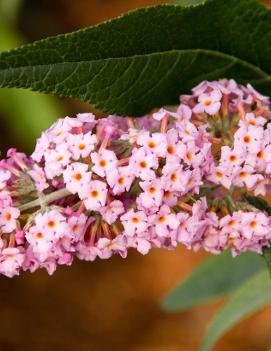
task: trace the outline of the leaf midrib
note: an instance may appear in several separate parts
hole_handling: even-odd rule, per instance
[[[257,72],[263,76],[263,79],[271,79],[271,74],[268,73],[255,65],[248,62],[235,56],[227,54],[223,52],[214,50],[204,49],[184,49],[180,50],[176,49],[172,49],[172,50],[152,52],[147,54],[126,56],[118,57],[113,57],[101,59],[93,60],[66,61],[47,64],[31,65],[26,65],[14,68],[10,67],[11,68],[0,69],[0,73],[7,71],[12,70],[13,72],[17,70],[22,70],[29,67],[34,69],[42,67],[58,66],[64,66],[70,64],[78,65],[82,63],[105,63],[111,60],[119,61],[124,59],[128,59],[132,60],[139,57],[150,57],[154,55],[159,55],[173,53],[180,54],[184,53],[205,54],[206,56],[210,55],[220,57],[228,58],[230,65],[232,65],[237,62],[238,62],[244,66]],[[221,70],[222,69],[218,69],[213,71],[214,72]],[[205,71],[202,76],[206,75]],[[201,6],[200,4],[196,6]]]

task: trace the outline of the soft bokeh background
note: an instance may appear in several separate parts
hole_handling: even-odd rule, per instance
[[[203,253],[196,254],[181,248],[174,251],[155,250],[145,257],[131,251],[126,261],[116,256],[108,261],[98,261],[93,263],[75,262],[71,268],[60,267],[52,277],[41,271],[32,274],[24,274],[11,280],[3,277],[0,278],[0,309],[1,317],[0,340],[0,351],[49,350],[105,351],[109,350],[132,351],[196,351],[208,322],[221,302],[192,309],[184,313],[166,314],[159,309],[159,301],[177,282],[185,277],[204,257]],[[4,50],[15,46],[51,35],[67,32],[98,23],[132,9],[158,3],[158,1],[152,0],[0,0],[0,50]],[[1,89],[0,94],[0,147],[4,152],[9,145],[30,153],[35,142],[35,138],[59,116],[89,110],[90,106],[72,100],[55,98],[25,91]],[[215,348],[216,351],[264,351],[271,342],[271,308],[268,307],[244,321],[222,339]]]

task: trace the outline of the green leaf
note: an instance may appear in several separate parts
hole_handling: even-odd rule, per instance
[[[263,257],[269,271],[270,277],[271,275],[271,249],[267,247],[263,249]]]
[[[163,309],[170,311],[180,311],[223,296],[228,294],[236,288],[249,277],[260,270],[264,269],[263,261],[261,260],[260,256],[252,253],[247,253],[234,258],[232,257],[230,252],[228,251],[216,256],[210,256],[186,278],[186,280],[179,285],[165,298],[162,304]]]
[[[248,194],[243,194],[242,197],[243,201],[244,200],[254,207],[262,211],[266,211],[270,216],[271,214],[271,208],[268,203],[267,201],[262,198],[254,196],[246,195]]]
[[[247,280],[238,290],[237,290],[232,294],[230,300],[221,308],[212,321],[209,327],[202,346],[201,351],[206,351],[210,350],[216,341],[237,323],[254,312],[258,309],[271,302],[271,281],[267,272],[261,272]]]
[[[199,5],[205,2],[207,0],[177,0],[176,3],[182,6],[194,6]]]
[[[144,9],[140,9],[100,25],[70,34],[49,38],[0,55],[0,87],[21,87],[47,93],[76,98],[89,102],[107,112],[125,115],[142,115],[154,107],[173,104],[177,102],[179,94],[186,92],[195,84],[205,79],[216,79],[226,77],[232,77],[243,83],[249,82],[264,93],[271,93],[271,48],[269,44],[271,39],[271,12],[255,0],[210,0],[201,5],[188,7],[176,5],[160,5]]]

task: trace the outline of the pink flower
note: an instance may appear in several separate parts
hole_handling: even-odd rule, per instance
[[[167,132],[166,136],[167,140],[167,147],[166,152],[167,150],[166,158],[167,162],[172,162],[172,163],[176,162],[180,162],[184,155],[185,154],[186,146],[183,142],[179,141],[179,138],[178,131],[174,129],[169,129]]]
[[[239,124],[239,128],[236,132],[234,136],[234,144],[235,146],[240,148],[249,152],[255,153],[257,154],[261,145],[261,143],[264,137],[264,131],[263,127],[259,126],[255,126],[245,123],[247,122],[240,121]]]
[[[255,116],[255,114],[250,112],[251,113],[246,113],[245,117],[245,121],[246,121],[248,125],[257,126],[264,126],[266,124],[267,120],[266,118],[259,116]]]
[[[67,227],[66,218],[57,210],[52,210],[48,212],[46,212],[43,214],[39,213],[35,218],[35,221],[37,229],[43,233],[46,233],[46,236],[51,236],[56,239],[63,237],[66,231]]]
[[[87,222],[87,218],[83,213],[78,216],[79,215],[72,215],[72,216],[68,218],[67,225],[67,231],[63,238],[63,239],[67,238],[69,242],[73,243],[83,239],[82,237],[85,231],[85,227]]]
[[[97,242],[97,246],[100,251],[98,254],[100,258],[106,259],[111,257],[114,253],[119,253],[124,259],[127,255],[127,247],[125,243],[125,240],[120,235],[115,238],[116,239],[111,240],[107,238],[102,238]]]
[[[89,156],[91,152],[92,151],[93,151],[97,142],[96,135],[95,135],[90,132],[89,132],[85,134],[80,134],[72,135],[74,134],[69,134],[67,143],[70,151],[74,160],[79,160],[80,157],[84,158]]]
[[[35,185],[38,191],[41,192],[49,187],[45,173],[43,169],[36,164],[34,164],[32,169],[28,171],[28,173],[34,181],[35,183]]]
[[[174,163],[169,163],[164,166],[163,171],[163,178],[165,186],[165,190],[168,191],[174,191],[185,192],[186,189],[185,186],[189,177],[189,174],[183,170],[183,167],[179,165],[175,165]]]
[[[50,147],[51,143],[51,141],[48,135],[48,133],[42,133],[41,137],[38,139],[36,144],[35,149],[31,156],[31,158],[37,162],[40,162]]]
[[[128,237],[127,240],[127,246],[129,247],[136,248],[137,251],[144,255],[145,255],[149,252],[152,247],[151,243],[147,240],[143,238],[137,237]]]
[[[167,205],[163,205],[158,212],[158,213],[150,217],[150,222],[154,224],[156,234],[160,237],[165,237],[169,236],[171,231],[177,229],[179,225],[179,222],[176,215],[177,214],[171,213],[170,209]]]
[[[138,211],[136,212],[132,209],[131,209],[120,218],[122,223],[124,227],[124,234],[128,236],[132,236],[144,233],[147,229],[148,227],[148,223],[146,214],[142,211]]]
[[[242,212],[240,211],[236,212],[234,212],[233,215],[227,215],[220,219],[220,227],[222,228],[221,233],[224,234],[229,234],[233,232],[238,232],[241,228],[242,216]]]
[[[116,169],[118,160],[114,152],[110,150],[104,149],[103,149],[98,153],[92,153],[91,156],[92,161],[94,164],[92,167],[92,171],[98,175],[102,177],[103,177],[109,174]]]
[[[101,213],[103,218],[107,223],[111,225],[112,224],[119,218],[119,216],[125,212],[124,207],[122,202],[118,200],[113,200],[115,201],[110,202],[107,206],[101,209],[100,212]]]
[[[229,173],[228,175],[227,169],[226,169],[222,167],[213,167],[210,173],[207,177],[208,180],[216,184],[220,184],[224,186],[226,189],[230,189],[232,182],[232,177]]]
[[[88,186],[91,180],[91,172],[88,171],[88,165],[84,163],[77,162],[71,163],[73,164],[68,165],[66,169],[63,173],[64,182],[66,186],[67,190],[69,190],[72,194],[76,194],[76,193],[80,194],[82,190],[83,189]]]
[[[82,189],[80,196],[88,210],[97,211],[101,210],[105,205],[108,190],[107,189],[106,183],[103,182],[98,180],[92,180],[85,189]]]
[[[166,153],[167,145],[166,135],[163,133],[153,133],[150,137],[150,132],[144,131],[140,131],[137,137],[137,144],[144,147],[144,148],[147,152],[155,155],[159,157],[165,157]]]
[[[6,182],[10,179],[11,175],[11,173],[9,171],[5,170],[0,170],[0,191],[5,188],[6,184]]]
[[[114,195],[118,195],[125,192],[125,191],[129,191],[132,184],[135,178],[135,177],[133,173],[133,169],[130,165],[126,167],[119,167],[115,170],[111,172],[107,175],[107,181],[111,188]]]
[[[228,167],[231,168],[239,167],[244,161],[245,160],[244,153],[242,149],[231,149],[231,148],[227,146],[223,146],[221,149],[221,156],[220,161],[222,166],[226,168]]]
[[[6,207],[2,209],[0,209],[0,227],[2,232],[5,233],[10,233],[16,229],[16,225],[18,217],[20,216],[20,212],[17,208],[13,207]]]
[[[90,123],[94,125],[95,125],[97,121],[96,122],[95,115],[92,113],[86,112],[88,113],[80,113],[76,115],[77,119],[82,122],[85,123]]]
[[[221,253],[228,245],[228,237],[226,234],[222,234],[218,228],[214,227],[210,227],[205,233],[204,235],[203,244],[202,242],[203,247],[206,251],[216,255]]]
[[[60,144],[56,149],[47,151],[45,155],[45,173],[48,179],[52,179],[57,176],[60,176],[65,168],[70,162],[71,154],[68,150],[68,148],[67,144]]]
[[[76,249],[76,253],[77,257],[81,260],[90,261],[94,261],[101,252],[96,246],[90,246],[80,242],[77,246]]]
[[[40,261],[44,261],[49,257],[50,253],[50,251],[55,243],[56,243],[57,239],[52,231],[46,231],[46,227],[37,226],[33,226],[26,232],[26,236],[25,237],[27,241],[30,245],[33,252],[37,257]]]
[[[16,275],[19,275],[19,271],[21,268],[25,258],[24,249],[21,247],[13,248],[9,247],[11,248],[6,248],[2,251],[0,261],[0,272],[10,278]]]
[[[198,98],[199,103],[193,108],[193,112],[196,113],[201,113],[205,112],[210,115],[214,115],[219,112],[221,105],[221,99],[222,95],[220,91],[216,89],[217,90],[214,90],[210,93],[205,93],[201,94]]]
[[[246,158],[246,165],[251,166],[255,171],[260,172],[264,172],[268,174],[269,172],[271,161],[270,153],[271,151],[271,145],[266,146],[268,147],[263,146],[259,148],[259,151],[255,154],[248,154]]]
[[[68,119],[60,119],[58,120],[47,130],[46,135],[50,141],[50,142],[54,142],[55,144],[59,144],[63,142],[66,138],[68,134],[69,131],[71,130],[72,126],[69,122],[71,120],[70,118]],[[76,124],[78,123],[76,119],[74,119],[74,120]],[[80,123],[79,123],[80,125],[82,124]]]
[[[140,178],[143,180],[147,180],[154,179],[155,177],[155,173],[153,169],[157,169],[158,167],[158,159],[155,155],[151,154],[147,154],[144,148],[142,146],[141,148],[132,150],[134,151],[130,159],[129,164],[134,171],[135,176]]]
[[[208,91],[212,91],[215,87],[215,82],[210,82],[205,80],[200,83],[195,87],[192,90],[193,95],[198,96],[199,96]]]
[[[152,118],[158,121],[160,121],[165,117],[169,115],[169,112],[163,108],[162,108],[157,112],[153,113],[152,117],[154,117]]]
[[[192,111],[190,107],[184,104],[180,104],[177,110],[177,114],[180,116],[177,118],[180,122],[184,120],[190,120],[192,116]]]
[[[253,173],[254,171],[252,167],[248,166],[244,166],[243,168],[238,169],[234,175],[233,183],[236,187],[237,186],[241,187],[245,185],[248,189],[252,189],[259,181],[263,180],[263,176],[259,174],[255,174]]]
[[[13,205],[11,204],[13,203],[12,198],[10,192],[6,191],[0,190],[0,212],[2,208],[5,208]]]
[[[164,192],[164,185],[161,179],[157,179],[153,181],[149,181],[139,182],[140,186],[143,190],[143,191],[139,196],[137,199],[137,204],[140,208],[144,208],[152,210],[154,206],[154,208],[159,208],[162,203]]]
[[[163,202],[165,204],[169,206],[169,207],[173,207],[177,204],[178,200],[179,194],[176,190],[175,192],[169,191],[164,191]]]
[[[269,226],[270,226],[270,220],[264,213],[256,212],[251,212],[249,213],[244,213],[242,217],[241,230],[242,234],[245,238],[250,239],[254,236],[260,238],[264,237],[265,235],[269,234],[269,237],[271,237]]]

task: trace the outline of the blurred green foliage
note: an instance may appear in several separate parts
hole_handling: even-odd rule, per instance
[[[54,97],[40,94],[25,90],[15,89],[0,89],[0,114],[5,117],[5,130],[10,134],[10,138],[15,140],[13,145],[23,147],[24,151],[31,151],[35,143],[35,139],[40,135],[42,131],[47,129],[56,119],[64,114],[64,110]],[[24,41],[17,29],[17,19],[22,2],[21,0],[0,0],[0,51],[4,51],[18,46]]]

